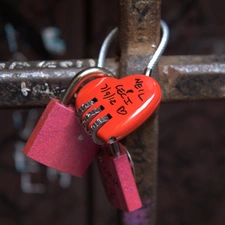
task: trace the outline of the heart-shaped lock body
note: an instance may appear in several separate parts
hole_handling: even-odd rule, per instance
[[[110,203],[117,208],[121,210],[130,212],[138,209],[143,206],[138,192],[138,190],[135,181],[131,163],[128,157],[126,148],[119,142],[120,149],[120,153],[118,156],[114,156],[109,152],[111,151],[109,145],[103,145],[101,150],[97,153],[97,163],[100,174],[104,187],[107,197]]]
[[[111,143],[116,140],[118,141],[133,131],[143,123],[156,109],[159,105],[161,100],[161,90],[159,85],[155,79],[141,74],[135,74],[119,79],[109,77],[99,78],[90,82],[81,89],[78,94],[76,100],[76,109],[78,110],[86,102],[93,100],[96,102],[81,115],[81,119],[84,124],[87,120],[86,128],[89,133],[97,135],[97,141],[104,143]],[[108,118],[105,120],[101,118],[103,118]]]

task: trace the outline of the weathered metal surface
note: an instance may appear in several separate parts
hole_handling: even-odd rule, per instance
[[[162,57],[159,66],[159,81],[163,90],[163,102],[180,101],[211,99],[220,99],[225,98],[225,55],[215,56],[217,55],[211,55],[207,56],[174,56]]]
[[[143,73],[151,56],[156,50],[158,41],[159,41],[160,27],[159,20],[160,22],[160,9],[161,1],[157,0],[147,0],[143,1],[139,0],[120,0],[120,15],[119,32],[120,36],[119,38],[121,49],[120,72],[122,76],[131,74],[133,72],[138,72]]]
[[[44,107],[48,102],[51,97],[55,97],[59,98],[63,93],[69,82],[78,71],[89,66],[95,65],[96,60],[91,59],[89,60],[51,61],[18,63],[0,63],[0,108],[36,107]],[[225,55],[210,55],[208,56],[164,56],[159,60],[157,78],[163,90],[163,102],[185,101],[189,101],[207,99],[225,99]],[[118,76],[119,63],[112,59],[108,59],[106,62],[106,67],[116,75]],[[140,66],[134,62],[134,63],[134,68]]]
[[[151,56],[152,56],[156,49],[160,35],[160,0],[148,0],[144,1],[140,0],[120,0],[120,10],[119,37],[121,53],[120,64],[120,76],[125,76],[136,73],[143,73]],[[157,164],[158,121],[157,114],[155,114],[142,126],[126,138],[125,143],[126,146],[130,152],[134,162],[136,174],[136,182],[139,190],[143,205],[141,209],[131,213],[123,213],[121,218],[124,225],[133,224],[135,225],[140,224],[146,225],[155,224],[156,212],[156,186]]]
[[[92,59],[88,59],[84,60],[56,61],[28,62],[22,62],[0,63],[0,107],[3,108],[34,107],[44,107],[49,101],[53,97],[60,98],[64,92],[69,82],[76,73],[81,70],[88,67],[96,65],[96,61]],[[113,60],[107,60],[106,67],[110,70],[115,73],[115,70],[117,70],[117,64],[113,64]],[[113,65],[113,68],[110,66]]]

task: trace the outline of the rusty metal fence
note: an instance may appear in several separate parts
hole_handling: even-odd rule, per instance
[[[0,63],[0,108],[20,108],[45,107],[51,97],[55,97],[59,98],[63,93],[67,85],[76,72],[82,69],[96,64],[96,60],[90,59],[81,60],[50,61],[28,62],[12,62]],[[162,103],[168,103],[178,101],[186,101],[214,99],[224,99],[225,93],[225,61],[224,55],[211,55],[209,56],[165,56],[161,57],[156,70],[154,76],[159,82],[163,91],[163,96]],[[134,0],[120,0],[119,5],[120,10],[119,27],[119,43],[120,55],[119,60],[111,58],[106,60],[106,67],[119,77],[128,75],[134,73],[142,73],[149,59],[154,52],[160,39],[160,27],[159,23],[161,16],[161,0],[148,0],[144,1]],[[135,224],[155,224],[156,214],[157,178],[158,120],[158,113],[155,113],[144,125],[125,139],[125,144],[130,151],[135,164],[137,180],[136,180],[143,204],[143,208],[137,212],[131,213],[122,213],[118,215],[119,223],[128,225]],[[90,212],[94,210],[94,205]]]

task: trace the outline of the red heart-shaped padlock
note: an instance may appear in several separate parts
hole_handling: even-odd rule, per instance
[[[97,139],[104,143],[110,143],[116,140],[120,140],[121,139],[133,131],[143,123],[157,108],[161,100],[161,90],[159,85],[156,80],[151,77],[140,74],[136,74],[119,79],[109,77],[99,78],[90,82],[80,90],[76,98],[76,109],[79,110],[83,104],[92,100],[96,102],[81,115],[81,120],[88,120],[87,131],[97,136]],[[100,118],[107,118],[106,120]]]

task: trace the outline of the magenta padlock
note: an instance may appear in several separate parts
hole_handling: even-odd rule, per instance
[[[121,210],[130,212],[138,209],[142,207],[142,203],[138,192],[133,173],[131,160],[129,160],[128,154],[126,148],[120,143],[116,142],[110,145],[103,145],[101,150],[97,153],[97,163],[102,181],[106,192],[107,197],[110,203],[117,208]]]
[[[38,162],[58,170],[72,175],[82,177],[91,163],[100,147],[94,143],[91,137],[86,133],[76,117],[76,112],[74,106],[70,103],[74,96],[84,84],[96,78],[109,76],[113,76],[110,72],[104,69],[96,67],[92,67],[79,72],[72,80],[61,100],[52,98],[46,108],[32,133],[27,142],[24,149],[24,153],[29,157]]]

